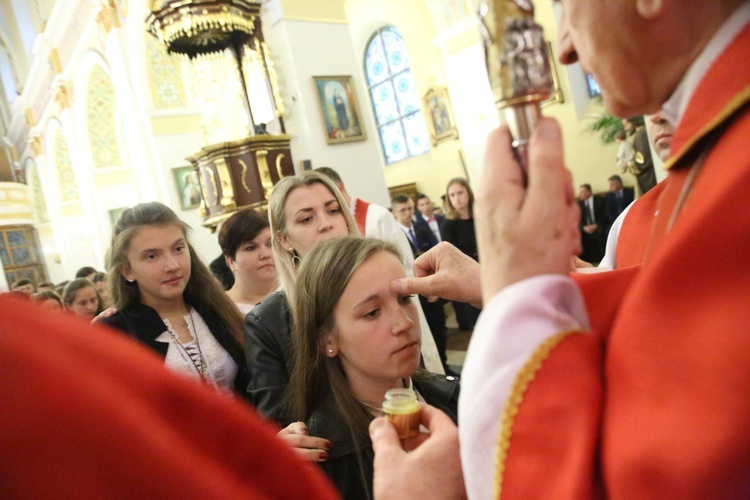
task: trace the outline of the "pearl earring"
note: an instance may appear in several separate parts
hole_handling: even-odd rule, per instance
[[[328,352],[332,354],[333,353],[333,349],[331,347],[330,349],[329,347]]]

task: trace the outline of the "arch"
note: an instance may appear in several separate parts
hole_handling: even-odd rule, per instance
[[[421,102],[411,69],[409,55],[402,37],[398,30],[392,26],[385,26],[375,31],[367,43],[364,57],[365,75],[384,154],[388,164],[429,152],[428,134],[421,109]]]

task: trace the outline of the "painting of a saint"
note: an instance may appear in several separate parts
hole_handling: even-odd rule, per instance
[[[201,199],[201,191],[197,175],[192,166],[185,166],[173,170],[175,182],[179,197],[181,208],[185,210],[199,206]]]
[[[443,87],[432,87],[423,98],[424,105],[429,113],[427,122],[430,130],[432,141],[434,146],[448,139],[458,139],[458,130],[454,120],[448,95],[447,88]]]
[[[360,112],[356,102],[351,76],[339,76],[337,77],[313,77],[324,124],[327,142],[331,144],[361,140],[366,138],[361,125]]]

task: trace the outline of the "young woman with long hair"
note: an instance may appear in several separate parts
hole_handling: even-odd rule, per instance
[[[240,209],[222,223],[218,238],[227,265],[234,277],[234,284],[226,293],[239,309],[244,316],[259,302],[278,287],[278,283],[272,250],[271,235],[267,216],[253,209]]]
[[[63,292],[62,299],[66,310],[71,312],[84,319],[91,320],[101,311],[101,301],[97,291],[93,283],[85,278],[77,278],[67,283]]]
[[[391,243],[375,239],[345,237],[319,245],[305,259],[300,267],[297,282],[297,298],[293,304],[294,318],[293,340],[294,364],[288,397],[294,416],[307,424],[310,434],[327,440],[332,444],[327,461],[320,464],[345,498],[372,498],[373,455],[368,430],[369,422],[378,415],[387,390],[397,388],[410,388],[416,391],[419,399],[440,409],[456,422],[459,384],[456,378],[435,375],[419,370],[421,334],[415,299],[411,296],[394,293],[390,288],[392,280],[406,277],[399,252]]]
[[[108,257],[108,267],[110,299],[117,313],[99,320],[126,332],[164,357],[165,366],[206,383],[218,389],[232,389],[244,396],[247,383],[247,375],[243,349],[242,318],[237,308],[214,279],[189,242],[188,237],[189,226],[178,218],[172,210],[161,203],[153,202],[139,204],[123,212],[113,230],[112,242]]]
[[[322,242],[351,234],[359,235],[357,227],[340,192],[329,178],[314,172],[304,172],[297,175],[284,178],[275,186],[268,203],[268,210],[274,258],[282,286],[282,291],[271,294],[245,317],[245,343],[250,381],[248,391],[251,401],[260,413],[282,425],[287,425],[293,420],[284,409],[282,404],[291,370],[291,330],[292,318],[289,307],[295,296],[296,268],[309,252]]]
[[[478,256],[473,215],[474,194],[467,180],[463,178],[455,178],[450,180],[446,188],[447,208],[446,219],[440,229],[443,241],[451,243],[465,254],[478,261]],[[460,329],[466,331],[473,330],[481,310],[467,304],[453,301],[453,306],[456,313],[456,318]]]

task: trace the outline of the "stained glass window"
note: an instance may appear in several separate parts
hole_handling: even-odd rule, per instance
[[[394,27],[385,27],[376,31],[368,43],[365,55],[365,70],[370,96],[378,126],[383,151],[388,164],[428,152],[429,148],[428,135],[421,109],[420,100],[413,75],[410,68],[410,60],[402,37]]]

